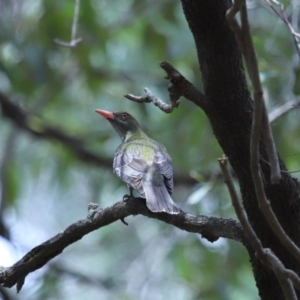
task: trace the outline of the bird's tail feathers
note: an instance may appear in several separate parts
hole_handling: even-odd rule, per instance
[[[142,183],[145,194],[146,200],[146,204],[149,210],[153,212],[165,212],[171,214],[177,214],[181,211],[180,210],[173,201],[166,188],[165,185],[155,186],[152,182],[148,181],[145,181]]]

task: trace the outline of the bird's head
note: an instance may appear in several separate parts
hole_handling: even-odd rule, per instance
[[[133,134],[138,131],[140,130],[140,128],[139,124],[135,118],[128,113],[126,112],[111,112],[103,110],[98,109],[94,110],[103,117],[107,119],[111,124],[120,136],[123,141],[125,140],[128,133]]]

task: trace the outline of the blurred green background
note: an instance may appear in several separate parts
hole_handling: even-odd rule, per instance
[[[81,0],[77,36],[83,38],[83,42],[73,49],[61,47],[52,41],[57,38],[68,42],[70,38],[75,1],[48,1],[34,0],[14,1],[0,0],[0,91],[28,113],[28,126],[38,132],[49,126],[77,139],[82,148],[99,156],[103,161],[103,165],[92,163],[80,158],[64,143],[53,139],[37,137],[19,128],[9,119],[2,117],[0,121],[0,148],[1,196],[0,215],[2,222],[0,250],[0,265],[8,266],[14,263],[32,248],[60,232],[73,222],[86,217],[88,202],[96,202],[103,208],[121,200],[128,188],[112,172],[111,166],[114,152],[121,140],[107,122],[93,111],[97,108],[115,111],[128,111],[138,119],[149,136],[165,145],[173,160],[175,179],[174,201],[184,210],[191,213],[236,218],[219,171],[217,160],[222,154],[204,113],[193,104],[183,99],[179,107],[171,114],[165,114],[152,105],[136,104],[122,97],[129,92],[141,96],[145,86],[168,102],[167,83],[158,63],[167,59],[187,78],[201,89],[201,79],[193,39],[178,1],[122,0]],[[187,233],[158,221],[137,216],[127,218],[127,228],[120,221],[94,232],[66,249],[62,254],[38,271],[29,275],[21,292],[1,288],[3,299],[143,299],[147,300],[160,299],[186,300],[199,299],[259,299],[246,250],[238,243],[222,239],[212,244],[195,234]],[[300,92],[299,61],[291,36],[286,27],[262,1],[249,1],[249,14],[267,105],[270,111],[285,102],[297,99]],[[299,109],[286,114],[272,124],[276,144],[289,170],[300,170]],[[299,3],[293,1],[284,3],[297,31]]]

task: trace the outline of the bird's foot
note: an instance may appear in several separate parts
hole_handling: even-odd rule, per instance
[[[122,201],[125,202],[129,200],[131,196],[126,194],[125,196],[124,194]],[[120,218],[121,222],[127,226],[128,226],[128,224],[125,220],[124,218]]]
[[[125,202],[129,201],[131,199],[135,197],[131,194],[129,195],[127,194],[123,196],[123,200],[121,201]],[[123,219],[125,218],[120,218],[120,219],[122,222],[123,223],[127,226],[128,226],[128,223]]]
[[[136,198],[132,195],[132,193],[129,195],[127,194],[123,196],[123,200],[121,201],[125,202],[130,201],[128,200]],[[120,218],[120,219],[122,222],[123,223],[128,226],[128,223],[123,219],[125,218]]]
[[[124,218],[120,218],[121,222],[127,226],[128,226],[128,224],[125,220]]]

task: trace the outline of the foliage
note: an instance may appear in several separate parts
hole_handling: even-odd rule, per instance
[[[192,104],[182,99],[179,108],[168,116],[152,105],[139,105],[124,99],[123,94],[142,94],[145,86],[166,100],[167,83],[157,63],[167,59],[192,82],[199,86],[201,82],[194,43],[178,2],[170,1],[120,1],[81,1],[78,29],[78,36],[83,38],[83,42],[73,49],[61,47],[52,41],[57,38],[69,41],[74,9],[74,2],[27,0],[17,4],[1,2],[0,89],[30,114],[29,126],[37,130],[46,126],[52,126],[83,141],[85,148],[110,161],[120,140],[111,127],[94,112],[95,108],[129,111],[141,121],[142,126],[149,135],[166,146],[173,160],[175,174],[183,178],[196,177],[200,182],[192,186],[176,181],[174,197],[179,206],[194,213],[235,218],[224,183],[216,175],[219,171],[216,159],[222,155],[205,115]],[[15,291],[9,291],[16,299],[82,299],[233,299],[253,299],[257,294],[247,253],[241,245],[221,239],[212,245],[199,237],[142,217],[128,218],[129,228],[119,222],[93,233],[71,247],[42,270],[29,276],[21,294],[17,297]],[[59,232],[73,222],[86,216],[88,202],[95,202],[104,207],[122,198],[127,187],[112,174],[112,170],[82,161],[64,145],[54,140],[40,139],[18,129],[7,119],[1,119],[1,186],[2,206],[1,215],[10,233],[10,241],[15,246],[14,261],[29,249]],[[299,59],[296,55],[291,37],[286,27],[269,10],[254,3],[249,12],[253,22],[253,36],[269,110],[283,102],[294,99],[299,93]],[[299,111],[294,111],[280,118],[273,126],[277,147],[284,158],[289,170],[299,169]],[[12,263],[1,261],[1,265]]]

